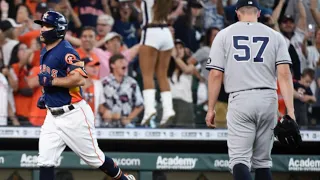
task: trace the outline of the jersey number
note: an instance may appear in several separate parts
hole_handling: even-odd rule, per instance
[[[233,58],[237,61],[249,61],[251,57],[250,46],[243,44],[239,44],[239,41],[249,41],[249,37],[247,36],[233,36],[233,45],[236,50],[243,50],[244,52],[244,56],[240,56],[239,54],[235,54]],[[252,38],[253,44],[257,44],[258,42],[262,42],[257,54],[256,55],[253,59],[253,62],[263,62],[263,55],[266,47],[269,41],[269,37],[254,37]]]

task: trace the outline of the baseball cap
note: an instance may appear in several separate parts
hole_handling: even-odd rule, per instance
[[[176,39],[174,43],[175,44],[180,44],[185,47],[185,43],[181,40],[180,39]]]
[[[45,2],[41,2],[37,4],[36,8],[36,12],[44,13],[49,10],[49,9],[46,3]]]
[[[82,59],[83,60],[85,65],[93,66],[97,66],[101,64],[100,63],[99,61],[94,61],[91,57],[87,57]]]
[[[116,37],[117,37],[121,40],[122,40],[122,36],[119,34],[115,32],[111,32],[107,34],[104,39],[105,41],[106,42]]]
[[[285,15],[284,15],[280,18],[280,22],[290,21],[295,22],[294,19],[295,18],[291,15],[287,14]]]
[[[241,7],[248,6],[252,6],[258,8],[260,11],[259,3],[255,0],[238,0],[238,2],[236,4],[236,10],[240,9]]]
[[[197,0],[188,0],[188,5],[189,7],[198,8],[203,8],[204,6],[202,2],[203,1]]]
[[[16,22],[15,20],[11,18],[8,18],[0,22],[0,29],[3,31],[5,31],[12,28],[20,27],[23,25],[16,23]]]

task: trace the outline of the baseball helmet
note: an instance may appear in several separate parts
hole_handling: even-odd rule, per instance
[[[44,13],[41,20],[36,20],[34,21],[35,23],[40,25],[43,26],[43,25],[52,26],[53,28],[52,30],[46,31],[41,33],[42,37],[45,39],[45,43],[48,43],[53,42],[59,39],[63,39],[66,33],[68,25],[68,23],[66,19],[61,13],[54,11],[48,11]]]

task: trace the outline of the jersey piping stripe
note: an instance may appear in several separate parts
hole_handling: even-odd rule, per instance
[[[276,65],[281,64],[292,64],[292,62],[287,60],[284,60],[276,62]]]
[[[98,158],[102,163],[103,165],[104,162],[100,157],[96,150],[94,143],[94,138],[93,140],[91,129],[90,131],[90,126],[87,119],[86,115],[81,107],[80,108],[81,110],[84,115],[87,126],[88,124],[88,129],[91,139],[93,148],[94,148],[95,153],[98,157]]]
[[[223,68],[216,66],[211,65],[207,65],[206,68],[208,70],[214,69],[224,72],[224,68]]]
[[[149,21],[148,12],[147,6],[147,2],[145,0],[143,1],[144,5],[144,10],[145,20],[144,25],[146,26],[147,25]],[[144,45],[146,40],[147,28],[145,28],[144,31],[143,35],[143,39],[142,44]]]

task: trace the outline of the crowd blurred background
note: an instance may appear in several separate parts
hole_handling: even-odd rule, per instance
[[[89,76],[86,84],[83,88],[83,94],[86,100],[90,105],[96,117],[96,127],[123,127],[128,128],[139,127],[143,113],[142,79],[140,70],[138,53],[142,29],[141,25],[142,21],[141,7],[144,0],[0,0],[1,17],[0,30],[0,126],[42,126],[47,110],[39,110],[36,105],[42,91],[37,78],[40,62],[40,51],[43,46],[39,40],[40,26],[34,24],[33,20],[40,19],[47,10],[54,10],[60,12],[66,16],[69,22],[68,32],[65,37],[76,49],[80,57],[85,63],[85,68]],[[208,72],[205,68],[212,42],[219,31],[237,21],[235,10],[236,0],[175,0],[170,14],[168,18],[175,41],[175,47],[172,54],[168,75],[173,99],[173,105],[176,115],[166,127],[185,128],[205,128],[204,120],[207,106],[207,78]],[[293,64],[291,66],[295,89],[294,102],[297,121],[302,128],[317,128],[320,123],[320,54],[320,16],[318,0],[260,0],[261,11],[260,22],[282,33],[286,40]],[[228,95],[222,87],[216,107],[216,123],[218,128],[226,128],[226,115],[228,103]],[[158,91],[156,105],[159,115],[150,122],[146,127],[157,128],[162,110],[160,96]],[[280,92],[278,89],[279,103],[279,116],[286,114],[286,109]],[[177,60],[182,59],[184,63]]]

